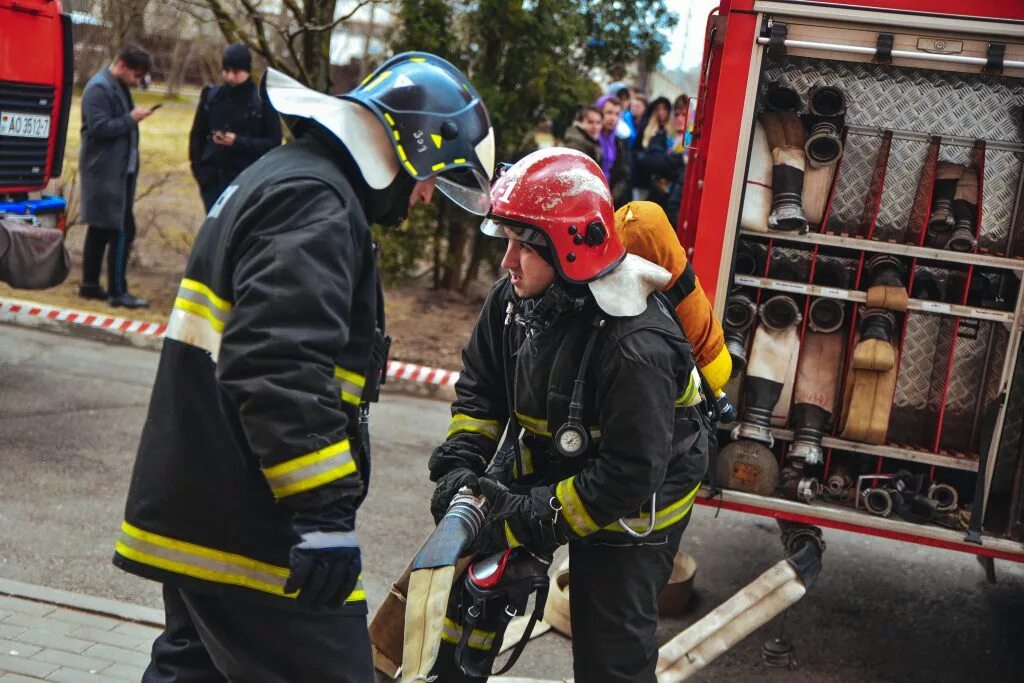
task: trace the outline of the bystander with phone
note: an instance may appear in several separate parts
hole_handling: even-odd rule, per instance
[[[243,44],[232,44],[223,53],[222,64],[223,85],[203,88],[191,132],[189,154],[193,174],[198,184],[204,206],[207,212],[226,187],[245,169],[271,149],[281,144],[282,132],[279,118],[268,101],[260,95],[259,90],[251,78],[252,61],[249,49]]]
[[[139,123],[151,115],[160,105],[149,108],[135,106],[129,89],[139,86],[151,67],[150,55],[139,47],[125,44],[118,52],[113,62],[90,79],[83,92],[81,105],[82,121],[79,163],[81,220],[88,225],[83,254],[83,273],[78,295],[90,299],[106,299],[110,305],[137,308],[148,306],[148,302],[129,293],[126,277],[126,268],[136,230],[133,209],[139,166]],[[107,289],[101,287],[100,280],[104,253],[107,257],[108,270]]]

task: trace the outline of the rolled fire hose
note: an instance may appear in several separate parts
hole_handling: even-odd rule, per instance
[[[952,251],[963,252],[972,252],[977,245],[975,234],[977,215],[978,189],[978,180],[977,173],[974,168],[967,168],[963,173],[957,185],[952,205],[953,216],[955,220],[952,233],[945,246]]]
[[[742,293],[736,293],[731,296],[726,304],[723,326],[725,345],[732,358],[732,373],[734,377],[744,370],[747,364],[746,348],[750,330],[756,317],[756,306],[750,297]]]
[[[848,387],[843,416],[841,438],[873,444],[883,444],[886,437],[898,370],[895,360],[895,350],[892,343],[895,325],[895,317],[889,310],[878,308],[863,308],[861,312],[860,340],[855,346],[849,373]]]
[[[867,260],[867,306],[900,311],[905,311],[908,304],[908,295],[905,285],[905,267],[894,255],[878,254]]]
[[[933,246],[942,248],[948,240],[949,232],[953,229],[955,222],[952,207],[958,183],[965,170],[964,166],[950,162],[940,161],[937,166],[933,192],[931,212],[929,219],[927,231]]]
[[[933,270],[927,269],[916,269],[914,277],[914,298],[932,301],[941,301],[945,298],[946,290],[946,281],[937,277]]]
[[[741,239],[738,244],[734,264],[735,273],[740,275],[759,276],[764,273],[765,261],[767,254],[767,250],[765,245],[757,242]]]
[[[760,117],[772,155],[772,206],[768,221],[768,227],[773,230],[806,232],[808,225],[802,206],[805,164],[804,146],[806,139],[806,133],[803,125],[795,111],[764,112]]]
[[[775,442],[770,431],[772,412],[781,395],[789,367],[799,348],[799,333],[798,328],[802,315],[795,301],[787,295],[777,295],[764,302],[759,311],[761,322],[756,331],[744,383],[744,409],[740,424],[734,430],[733,439],[751,439],[771,445]]]
[[[842,317],[838,326],[825,333],[810,331],[806,334],[801,349],[801,357],[796,381],[793,413],[791,423],[795,431],[793,441],[786,455],[787,460],[795,460],[799,466],[820,464],[824,461],[821,443],[825,429],[834,410],[843,360],[845,335],[841,331]]]
[[[724,447],[716,458],[716,473],[717,483],[728,488],[769,496],[778,485],[779,475],[778,463],[770,448],[774,442],[771,427],[772,412],[782,393],[790,365],[798,353],[801,312],[791,297],[780,295],[767,300],[762,306],[760,313],[762,323],[757,329],[743,386],[744,398],[744,410],[741,420],[732,433],[733,442]]]
[[[793,544],[795,548],[789,558],[781,561],[718,607],[661,647],[656,668],[657,682],[662,683],[676,683],[686,680],[762,626],[802,598],[814,583],[820,570],[823,547],[820,538],[814,542],[809,533]]]
[[[837,164],[833,163],[817,166],[811,165],[804,173],[802,202],[804,213],[809,225],[819,226],[823,220],[829,194],[836,172]]]
[[[768,232],[768,219],[772,205],[772,172],[773,166],[772,155],[763,124],[755,120],[750,157],[745,184],[743,204],[741,211],[740,225],[744,229],[761,232]]]
[[[819,86],[811,89],[808,97],[810,133],[805,144],[805,157],[812,168],[835,163],[842,154],[843,148],[841,135],[846,111],[845,97],[841,89],[831,86]]]
[[[456,576],[456,566],[463,552],[477,536],[487,514],[487,504],[485,498],[473,496],[471,491],[464,487],[452,501],[446,513],[412,562],[406,599],[402,664],[402,682],[426,681],[438,654],[451,587]]]

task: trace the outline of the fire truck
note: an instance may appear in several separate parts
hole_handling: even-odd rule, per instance
[[[41,194],[48,182],[61,175],[72,94],[73,72],[72,20],[56,0],[0,0],[0,220],[0,279],[19,287],[35,288],[56,285],[67,275],[67,256],[63,248],[66,202],[63,197]]]
[[[725,0],[709,15],[679,232],[725,331],[735,370],[727,392],[739,406],[739,421],[720,433],[720,450],[701,504],[779,519],[786,529],[800,525],[831,528],[975,554],[991,573],[993,558],[1024,562],[1024,364],[1021,341],[1024,297],[1024,3],[987,0],[962,3],[945,0]]]

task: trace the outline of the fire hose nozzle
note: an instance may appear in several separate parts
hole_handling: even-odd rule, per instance
[[[811,132],[805,145],[805,154],[812,166],[821,166],[833,163],[841,156],[843,149],[841,133],[846,111],[845,96],[841,89],[831,86],[817,86],[809,91],[809,107]]]
[[[955,510],[958,505],[958,493],[955,488],[947,484],[932,484],[927,491],[927,496],[930,500],[935,501],[937,512],[949,512]]]
[[[782,330],[800,323],[802,319],[802,315],[795,301],[787,295],[777,295],[770,298],[761,305],[759,313],[762,323],[768,328],[774,330]]]
[[[861,322],[860,326],[861,340],[878,339],[887,342],[892,342],[896,322],[895,315],[886,308],[861,308]]]
[[[738,374],[744,370],[747,362],[746,355],[746,346],[750,330],[756,317],[756,305],[746,294],[734,294],[727,302],[725,312],[723,330],[726,348],[733,360],[733,375]]]
[[[845,319],[845,303],[836,299],[822,298],[817,298],[812,301],[808,313],[808,324],[813,331],[821,333],[830,333],[838,331],[843,326]]]
[[[977,241],[974,235],[974,229],[970,226],[961,226],[959,220],[956,227],[946,243],[946,248],[952,251],[965,253],[973,251],[977,245]]]

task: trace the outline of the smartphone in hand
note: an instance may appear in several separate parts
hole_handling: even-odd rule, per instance
[[[164,105],[161,103],[157,103],[150,107],[150,111],[153,112],[162,107]]]

